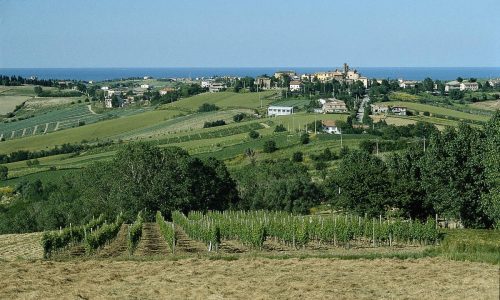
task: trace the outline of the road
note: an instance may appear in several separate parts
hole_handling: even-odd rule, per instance
[[[364,110],[366,106],[369,102],[370,100],[368,96],[366,95],[362,100],[361,104],[360,105],[356,116],[358,121],[361,123],[364,115]]]

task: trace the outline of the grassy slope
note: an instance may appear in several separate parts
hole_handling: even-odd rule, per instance
[[[421,112],[427,111],[432,114],[436,114],[445,115],[457,118],[471,120],[486,121],[490,118],[488,116],[471,114],[450,109],[425,104],[410,102],[392,101],[390,102],[384,102],[383,105],[396,106],[405,106],[411,110],[417,110]]]
[[[188,98],[182,99],[176,102],[168,104],[165,106],[191,110],[196,110],[204,103],[214,104],[222,108],[260,108],[259,93],[262,100],[264,108],[272,102],[272,100],[264,99],[276,93],[275,91],[264,91],[266,92],[254,93],[235,93],[231,92],[209,93],[204,93]]]
[[[78,143],[84,139],[88,140],[105,139],[137,128],[144,127],[172,118],[180,113],[174,110],[158,110],[116,119],[104,121],[76,128],[69,129],[43,135],[30,137],[2,142],[0,153],[9,153],[18,150],[37,150],[49,148],[66,143]]]

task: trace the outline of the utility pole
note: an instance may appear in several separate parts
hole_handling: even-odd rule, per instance
[[[424,148],[423,148],[425,153],[426,149],[426,140],[425,135],[423,140],[424,142]]]
[[[376,141],[376,155],[380,154],[379,153],[378,138]]]
[[[316,121],[317,118],[315,114],[314,130],[314,133],[317,134],[317,119]]]
[[[343,145],[342,132],[340,128],[339,131],[340,129],[341,139],[341,147],[342,149]]]

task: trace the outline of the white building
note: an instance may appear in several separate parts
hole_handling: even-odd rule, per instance
[[[415,88],[415,87],[418,82],[418,81],[403,80],[399,82],[399,87],[405,89],[411,88]]]
[[[201,81],[201,87],[204,88],[209,88],[211,83],[211,81]]]
[[[219,92],[225,89],[226,89],[226,85],[222,83],[218,83],[214,82],[215,83],[211,83],[209,87],[209,92],[213,93],[215,92]]]
[[[338,128],[335,120],[324,120],[322,121],[323,131],[324,131],[330,134],[341,134],[341,132],[340,128]]]
[[[460,85],[460,90],[463,91],[469,90],[472,91],[477,91],[479,88],[479,86],[477,82],[462,82]]]
[[[299,81],[291,81],[290,84],[290,91],[292,92],[296,91],[300,91],[301,89],[301,82]]]
[[[153,87],[152,85],[146,84],[141,84],[140,87],[144,89],[149,89]]]
[[[402,116],[406,116],[406,114],[407,108],[402,106],[393,106],[392,108],[391,106],[391,111],[396,115]]]
[[[347,106],[346,105],[344,101],[333,98],[329,98],[323,106],[323,112],[326,113],[344,113],[348,112]]]
[[[105,91],[109,90],[109,87],[108,86],[104,86],[100,88],[102,89],[101,90]]]
[[[289,115],[293,114],[293,107],[279,106],[269,106],[268,109],[268,116],[274,116]]]
[[[457,81],[450,81],[445,84],[445,92],[448,92],[455,89],[460,89],[460,87],[461,83]]]

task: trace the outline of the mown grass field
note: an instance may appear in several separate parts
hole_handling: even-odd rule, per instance
[[[3,115],[13,111],[14,110],[16,106],[21,104],[31,98],[28,96],[22,96],[4,95],[0,94],[0,115]]]
[[[221,108],[247,108],[252,109],[260,108],[261,104],[260,98],[262,100],[262,104],[265,109],[273,100],[267,99],[269,97],[277,93],[276,91],[264,91],[257,93],[235,93],[231,92],[209,93],[204,93],[188,98],[182,99],[178,101],[165,105],[165,107],[171,107],[186,110],[195,111],[204,103],[214,104]]]

